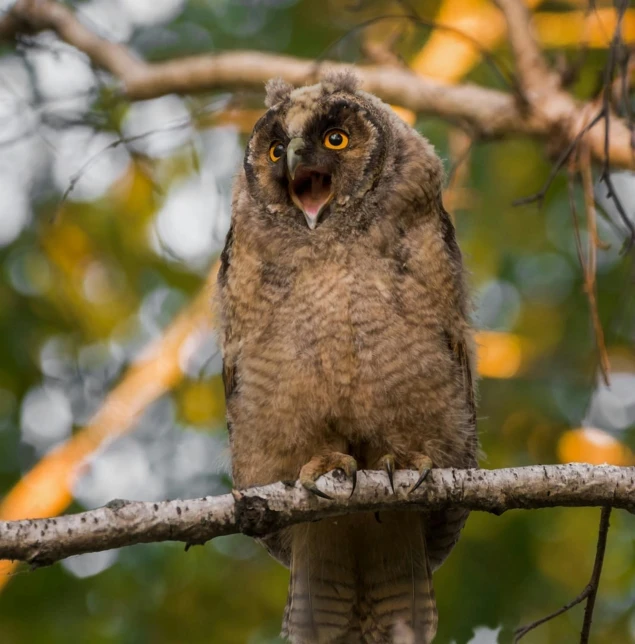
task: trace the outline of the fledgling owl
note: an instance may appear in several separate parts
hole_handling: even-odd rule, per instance
[[[319,84],[295,89],[280,80],[267,83],[267,112],[255,125],[234,190],[232,220],[218,273],[221,346],[235,486],[244,487],[298,478],[307,489],[321,496],[315,480],[338,467],[354,480],[357,469],[385,469],[391,481],[395,468],[418,469],[421,483],[431,467],[476,467],[476,445],[472,337],[461,256],[452,224],[441,203],[443,168],[431,145],[377,98],[358,89],[358,81],[351,73],[330,73]],[[406,631],[415,644],[431,643],[438,625],[431,575],[455,544],[468,514],[463,509],[432,513],[390,512],[358,514],[289,528],[263,540],[271,553],[292,570],[282,633],[294,644],[333,643],[393,643]]]

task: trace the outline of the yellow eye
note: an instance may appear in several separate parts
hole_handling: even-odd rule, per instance
[[[274,163],[278,161],[284,154],[285,148],[283,144],[279,142],[275,142],[270,146],[269,153],[269,157]]]
[[[349,142],[349,137],[344,131],[335,129],[337,130],[331,130],[325,134],[324,138],[323,143],[326,148],[335,150],[339,150],[343,149],[347,147]]]

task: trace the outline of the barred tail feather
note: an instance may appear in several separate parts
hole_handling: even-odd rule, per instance
[[[328,642],[345,642],[344,637],[352,630],[353,610],[356,598],[356,572],[350,521],[343,518],[292,527],[291,570],[289,593],[282,634],[295,644],[320,644]]]
[[[360,603],[363,642],[393,643],[397,638],[397,633],[412,630],[412,644],[429,644],[434,638],[437,628],[437,611],[431,575],[427,557],[423,524],[418,514],[403,513],[381,513],[380,522],[369,522],[361,535],[360,561],[363,581]]]
[[[437,570],[447,557],[458,541],[462,530],[469,515],[469,511],[461,508],[453,508],[431,513],[425,518],[426,534],[426,541],[428,560],[432,571]]]
[[[293,528],[290,588],[282,634],[295,644],[429,644],[436,634],[437,614],[429,564],[426,555],[423,525],[418,513],[383,513],[377,518],[372,514],[348,516]]]

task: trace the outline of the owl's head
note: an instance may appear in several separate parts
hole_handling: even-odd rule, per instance
[[[358,89],[358,78],[350,72],[329,73],[319,84],[295,89],[280,79],[267,83],[267,112],[256,124],[246,151],[244,167],[248,190],[254,200],[280,223],[312,230],[329,220],[331,224],[354,211],[360,216],[360,202],[371,191],[377,195],[394,187],[409,151],[414,151],[412,140],[431,147],[395,115],[390,108],[375,97]]]

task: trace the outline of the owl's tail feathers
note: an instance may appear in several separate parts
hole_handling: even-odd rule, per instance
[[[362,580],[359,601],[359,615],[364,642],[392,643],[400,640],[405,644],[429,644],[436,634],[438,618],[431,574],[426,551],[426,543],[422,518],[418,513],[391,513],[379,514],[380,524],[374,515],[368,515],[360,535],[361,542],[357,557]]]
[[[422,519],[417,513],[401,513],[363,514],[326,520],[292,528],[291,580],[282,633],[293,644],[429,644],[435,636],[437,627],[437,612],[429,565],[427,560]]]
[[[342,518],[292,527],[290,579],[289,592],[284,618],[282,634],[294,644],[320,644],[328,642],[346,642],[346,636],[352,628],[357,589],[354,544],[352,540],[352,521]]]

